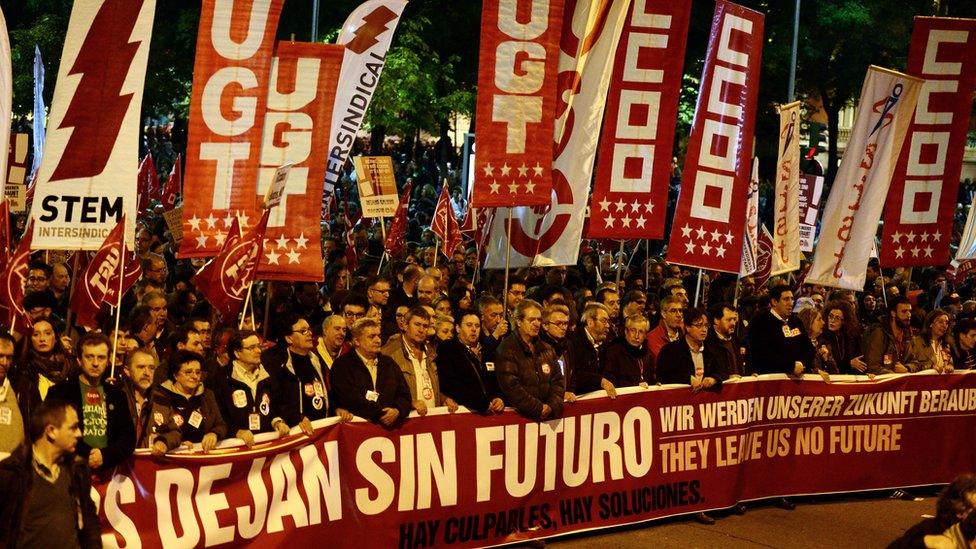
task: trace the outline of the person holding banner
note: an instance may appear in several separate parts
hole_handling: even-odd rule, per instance
[[[575,402],[577,393],[583,394],[603,389],[611,399],[616,399],[616,390],[613,383],[604,377],[603,354],[600,348],[607,340],[611,322],[611,312],[606,304],[590,302],[585,307],[581,316],[582,326],[567,337],[567,343],[564,355],[563,373],[566,379],[566,389],[564,397],[567,402]]]
[[[604,367],[603,374],[614,387],[629,387],[634,386],[647,387],[656,383],[654,357],[649,352],[646,345],[646,336],[649,326],[649,320],[640,313],[628,315],[624,322],[624,331],[622,337],[616,339],[608,345],[604,354]]]
[[[865,336],[864,347],[864,359],[867,364],[867,373],[872,374],[905,373],[918,371],[918,362],[912,346],[914,332],[911,325],[912,311],[912,303],[905,297],[896,297],[889,301],[889,315],[879,318],[879,323]]]
[[[861,330],[859,321],[854,312],[854,308],[847,300],[830,300],[823,309],[823,315],[826,320],[826,328],[820,336],[820,342],[828,346],[832,356],[836,359],[839,373],[852,374],[863,372],[866,368],[861,356]]]
[[[513,319],[516,328],[499,344],[495,359],[498,382],[506,402],[522,415],[536,421],[542,421],[559,418],[562,414],[565,391],[565,379],[553,349],[539,339],[543,307],[533,300],[523,299],[515,309]]]
[[[454,338],[440,343],[437,348],[437,369],[442,393],[467,408],[482,414],[500,414],[505,408],[495,375],[493,363],[490,371],[481,358],[481,348],[479,341],[481,330],[480,319],[475,311],[468,309],[458,313],[457,334]]]
[[[946,337],[949,329],[950,316],[947,312],[938,309],[930,312],[926,317],[923,328],[920,334],[914,337],[912,341],[913,351],[918,361],[918,371],[932,369],[941,374],[953,373],[954,367],[952,357]]]
[[[128,411],[135,430],[136,448],[144,448],[148,446],[147,440],[149,439],[151,402],[151,389],[153,385],[153,375],[156,368],[155,358],[147,350],[137,347],[126,355],[120,387],[126,398]]]
[[[381,348],[381,353],[391,358],[399,367],[408,386],[413,400],[413,409],[421,416],[426,415],[429,409],[434,407],[447,406],[451,413],[457,410],[457,403],[449,397],[445,397],[441,392],[437,368],[435,364],[436,356],[436,347],[428,341],[429,333],[432,317],[424,307],[416,306],[409,309],[405,317],[406,327],[400,338],[395,338]]]
[[[952,354],[953,363],[956,369],[971,369],[976,368],[976,319],[970,318],[959,318],[953,328],[953,336],[949,343]]]
[[[750,360],[760,373],[784,373],[788,375],[800,376],[812,363],[813,358],[809,350],[809,340],[799,319],[790,315],[793,308],[793,291],[788,285],[780,284],[769,289],[770,308],[756,315],[749,328]]]
[[[718,390],[724,380],[728,378],[728,371],[719,370],[711,349],[704,344],[709,330],[709,323],[706,312],[700,308],[688,308],[683,314],[684,337],[664,346],[657,358],[657,381],[663,384],[690,384],[693,392],[710,389]]]
[[[215,448],[218,441],[227,437],[227,425],[224,421],[213,392],[209,388],[205,388],[201,380],[203,359],[198,353],[182,350],[176,352],[170,359],[169,379],[165,382],[153,393],[152,406],[152,421],[156,428],[156,433],[153,439],[152,450],[153,455],[160,456],[182,445],[192,447],[193,443],[200,443],[205,453]]]

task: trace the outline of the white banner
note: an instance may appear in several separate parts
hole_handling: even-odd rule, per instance
[[[966,223],[959,245],[955,259],[960,262],[966,260],[976,259],[976,210],[971,202]]]
[[[564,19],[572,16],[570,29],[564,23],[559,69],[558,93],[560,98],[555,126],[556,151],[553,166],[552,204],[545,208],[521,207],[513,209],[512,238],[505,239],[509,209],[497,208],[488,249],[485,268],[505,268],[507,245],[511,246],[511,267],[532,265],[574,265],[577,261],[596,152],[617,44],[626,18],[630,0],[614,0],[605,2],[577,2],[574,13],[566,13]],[[572,45],[572,55],[566,53],[566,44]]]
[[[814,248],[816,225],[824,184],[824,177],[804,174],[800,176],[799,191],[800,239],[800,248],[802,252],[812,252]]]
[[[0,197],[2,197],[5,184],[7,179],[8,149],[10,141],[12,110],[12,62],[10,46],[6,23],[2,9],[0,9]]]
[[[124,213],[130,219],[136,219],[139,130],[143,90],[156,0],[140,2],[105,2],[101,0],[76,0],[73,6],[58,74],[45,143],[45,151],[39,170],[32,211],[34,222],[32,249],[98,249]],[[134,249],[134,223],[126,228],[126,245]]]
[[[820,237],[806,282],[859,291],[863,289],[867,264],[891,180],[905,136],[913,115],[923,80],[890,70],[872,66],[868,70],[862,89],[856,119],[843,161],[836,176],[824,214]]]
[[[338,36],[337,43],[346,47],[334,103],[324,189],[324,194],[330,194],[343,173],[343,167],[351,152],[371,99],[376,89],[394,33],[407,0],[368,0],[355,9],[347,18]]]
[[[779,274],[796,270],[800,268],[799,191],[799,179],[800,145],[799,140],[800,100],[780,107],[780,128],[775,192],[773,249],[771,275],[775,276]]]
[[[747,197],[747,205],[742,254],[739,273],[741,277],[749,276],[757,270],[759,233],[759,219],[758,215],[759,203],[758,157],[754,157]]]

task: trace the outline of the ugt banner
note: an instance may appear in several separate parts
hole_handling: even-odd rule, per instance
[[[868,69],[860,97],[859,108],[843,161],[838,171],[823,215],[820,236],[806,282],[859,291],[863,289],[867,264],[896,163],[915,108],[923,80],[872,65]]]
[[[630,6],[627,20],[618,43],[603,122],[600,150],[589,208],[590,216],[587,235],[592,238],[640,238],[659,239],[663,237],[666,216],[662,214],[666,205],[671,172],[671,158],[691,5],[690,0],[664,1],[634,0]]]
[[[202,5],[197,41],[190,110],[185,180],[189,183],[183,192],[183,238],[179,252],[179,257],[203,257],[216,255],[237,216],[244,222],[241,229],[247,229],[248,221],[260,218],[256,193],[275,32],[284,0],[205,0]]]
[[[335,45],[279,42],[273,66],[265,122],[257,195],[262,198],[271,186],[277,168],[285,164],[293,164],[288,174],[281,203],[271,210],[265,235],[266,241],[256,277],[267,280],[321,281],[323,277],[320,221],[323,185],[334,98],[345,47]]]
[[[881,250],[880,263],[887,267],[945,265],[949,260],[949,245],[973,96],[976,84],[976,19],[915,17],[906,73],[924,79],[917,106],[897,163],[888,196]]]
[[[943,483],[976,466],[976,443],[968,435],[976,426],[976,373],[889,376],[884,381],[823,383],[817,375],[798,381],[777,375],[726,382],[720,392],[692,393],[688,386],[621,389],[615,401],[593,394],[567,406],[563,418],[539,423],[528,421],[511,411],[492,417],[435,409],[423,418],[413,416],[394,432],[362,421],[338,425],[335,419],[320,420],[311,438],[297,433],[276,441],[260,434],[253,450],[220,448],[211,453],[172,454],[160,459],[138,454],[95,486],[106,547],[297,546],[328,540],[333,547],[482,547],[727,507],[737,502],[773,497],[889,488]]]
[[[476,117],[478,148],[475,160],[476,181],[471,205],[478,208],[549,204],[552,185],[552,143],[557,112],[557,70],[559,63],[564,0],[484,0],[482,13]]]
[[[156,0],[76,0],[73,5],[51,108],[43,154],[36,181],[32,213],[34,221],[33,249],[64,250],[97,250],[123,215],[133,220],[137,217],[136,189],[142,96]],[[126,245],[134,250],[134,223],[125,233]]]
[[[667,255],[668,262],[694,267],[733,273],[739,272],[743,237],[739,228],[744,226],[746,211],[745,197],[750,175],[750,167],[762,50],[764,18],[762,14],[723,0],[716,3],[693,125],[691,132],[679,198],[674,217]]]

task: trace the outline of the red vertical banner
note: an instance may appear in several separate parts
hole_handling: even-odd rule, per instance
[[[588,236],[594,238],[642,238],[659,239],[663,237],[674,135],[691,5],[690,0],[633,0],[618,44],[604,118],[598,164],[591,197]]]
[[[719,0],[716,4],[694,120],[688,147],[680,194],[673,222],[667,256],[668,262],[694,267],[733,273],[739,272],[746,206],[762,50],[764,19],[762,14],[732,3]]]
[[[183,203],[184,238],[179,251],[180,257],[200,257],[216,255],[237,214],[243,220],[260,218],[256,188],[275,34],[283,0],[204,0],[201,12],[194,68],[185,177],[188,182]]]
[[[949,248],[958,189],[976,79],[976,19],[915,17],[906,74],[924,79],[915,112],[897,163],[886,203],[880,261],[886,267],[902,266],[906,267],[944,265],[949,261]]]
[[[331,123],[336,88],[343,59],[344,46],[279,41],[273,69],[266,113],[257,194],[263,197],[272,183],[277,167],[286,164],[292,164],[286,180],[281,204],[271,210],[266,235],[266,240],[257,275],[259,279],[302,281],[322,281],[324,276],[321,245],[321,209]]]
[[[482,15],[476,120],[478,147],[475,163],[476,176],[472,202],[477,208],[507,206],[545,205],[550,203],[552,185],[553,135],[556,116],[556,87],[564,0],[484,0]]]

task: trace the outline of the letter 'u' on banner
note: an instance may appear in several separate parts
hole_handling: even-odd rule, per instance
[[[871,65],[868,69],[861,93],[855,124],[823,215],[820,237],[806,282],[859,291],[863,289],[867,265],[892,177],[922,86],[921,79]]]

